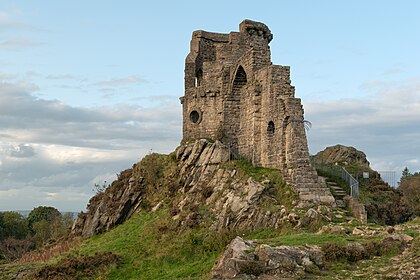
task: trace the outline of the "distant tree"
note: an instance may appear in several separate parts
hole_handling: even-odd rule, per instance
[[[18,239],[23,239],[28,235],[29,231],[28,225],[26,219],[20,214],[16,212],[1,212],[0,233],[1,240],[2,240],[8,237],[12,237]]]
[[[41,246],[47,241],[51,238],[53,226],[49,222],[45,220],[41,220],[36,222],[32,224],[34,235],[34,239],[37,247]]]
[[[402,178],[408,177],[412,175],[409,171],[408,167],[405,167],[403,171],[402,172]]]
[[[411,206],[415,214],[415,215],[420,216],[420,174],[417,172],[412,175],[404,177],[402,177],[400,185],[398,189],[403,193],[405,202]]]
[[[29,214],[27,220],[28,220],[28,224],[31,230],[33,230],[33,225],[36,223],[44,220],[50,223],[54,221],[55,219],[60,218],[61,218],[61,214],[56,208],[48,206],[41,206],[34,208]]]

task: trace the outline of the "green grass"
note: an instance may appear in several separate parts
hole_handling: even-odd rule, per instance
[[[92,255],[96,252],[106,252],[110,251],[122,257],[122,261],[118,266],[107,271],[102,275],[108,279],[206,279],[208,274],[216,259],[231,238],[222,234],[218,235],[209,233],[203,230],[197,229],[186,230],[180,234],[167,228],[170,222],[167,218],[167,210],[163,210],[157,213],[138,213],[132,216],[128,221],[103,235],[95,236],[85,241],[78,250],[71,253],[77,255],[83,254]]]
[[[262,200],[259,206],[263,209],[268,210],[274,212],[278,210],[280,205],[283,205],[287,208],[293,208],[292,202],[298,199],[298,197],[294,192],[289,185],[287,185],[283,177],[281,172],[277,169],[268,168],[253,166],[252,162],[248,160],[236,160],[230,161],[224,164],[224,168],[231,170],[235,169],[239,172],[237,173],[245,178],[251,177],[258,182],[263,182],[267,180],[270,182],[265,184],[265,194],[276,200],[278,204],[274,205],[271,201],[266,201]]]
[[[233,160],[226,163],[225,166],[228,169],[235,169],[242,173],[251,177],[260,182],[263,180],[269,178],[267,177],[271,175],[274,173],[280,173],[279,170],[275,169],[260,167],[253,166],[252,162],[248,160]]]
[[[32,271],[41,266],[43,264],[37,263],[13,263],[1,264],[0,262],[0,279],[15,279],[15,276],[26,271]]]
[[[321,234],[311,233],[296,233],[285,235],[277,235],[271,231],[273,229],[265,229],[258,231],[254,232],[245,237],[251,239],[258,239],[258,242],[266,244],[273,246],[278,246],[283,245],[290,246],[315,245],[319,246],[328,243],[335,243],[338,245],[344,245],[350,242],[358,241],[364,243],[369,240],[373,240],[379,237],[362,237],[353,235],[339,234],[329,234],[325,233]]]

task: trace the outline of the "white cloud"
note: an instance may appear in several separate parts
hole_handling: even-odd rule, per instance
[[[373,166],[388,168],[392,170],[400,168],[415,154],[420,154],[420,147],[417,142],[420,137],[420,78],[403,81],[396,84],[384,81],[370,82],[369,90],[373,92],[369,98],[361,99],[343,99],[323,102],[303,101],[305,109],[305,118],[313,123],[313,127],[308,133],[310,148],[313,153],[323,149],[327,146],[333,145],[338,143],[353,146],[365,152],[367,156],[372,158],[371,162]],[[420,169],[420,164],[411,161],[414,169]]]
[[[145,108],[134,104],[87,108],[69,106],[57,100],[46,100],[33,95],[41,90],[37,85],[21,81],[17,82],[0,83],[0,160],[1,164],[0,169],[0,204],[2,209],[27,209],[48,203],[62,210],[79,210],[84,208],[88,200],[93,194],[92,189],[94,185],[112,181],[120,171],[130,167],[144,156],[150,149],[160,152],[170,152],[178,145],[181,135],[181,109],[176,99],[171,103],[163,101],[152,107]]]

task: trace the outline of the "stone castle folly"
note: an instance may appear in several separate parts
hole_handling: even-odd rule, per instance
[[[272,65],[269,44],[273,37],[271,31],[265,24],[245,19],[239,26],[239,32],[231,32],[227,34],[208,32],[200,30],[193,32],[189,52],[185,62],[185,95],[180,98],[183,108],[183,142],[203,138],[217,139],[229,146],[233,154],[247,157],[256,166],[275,168],[282,170],[288,182],[294,186],[302,201],[309,201],[333,204],[334,200],[324,182],[320,181],[314,169],[310,164],[305,128],[303,107],[299,98],[295,98],[295,89],[290,80],[290,66]]]

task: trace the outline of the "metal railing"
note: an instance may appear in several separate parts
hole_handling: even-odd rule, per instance
[[[341,175],[342,179],[346,181],[350,188],[350,193],[353,198],[358,198],[359,196],[359,183],[343,166],[342,169]]]

